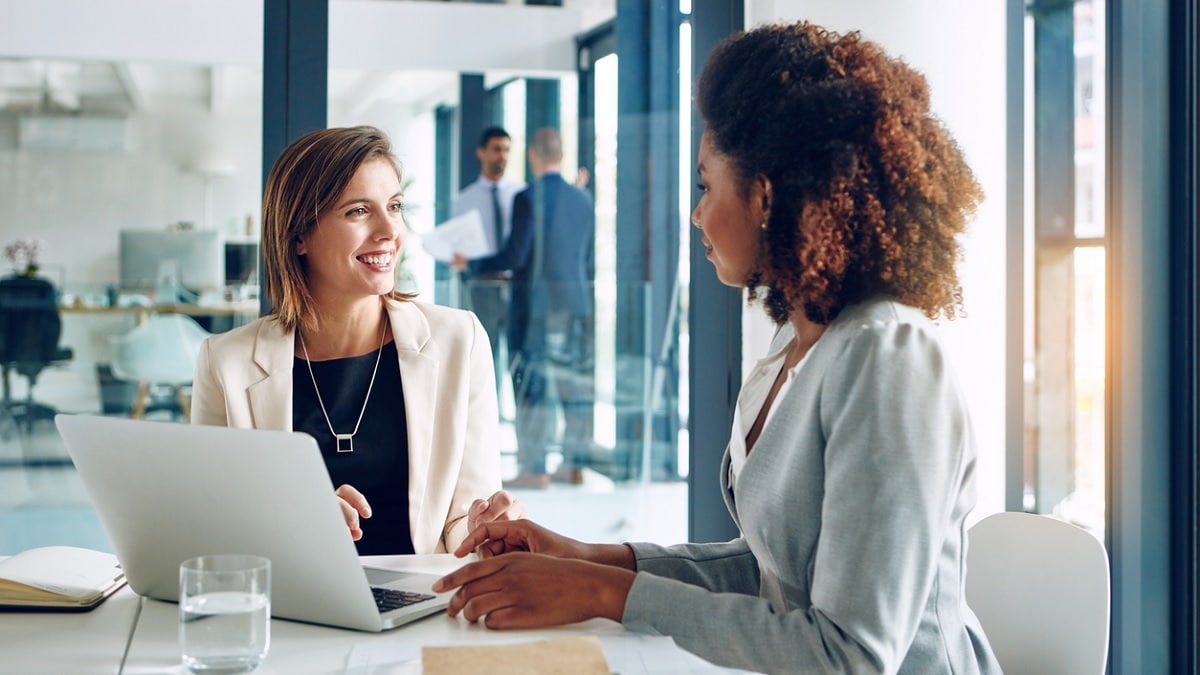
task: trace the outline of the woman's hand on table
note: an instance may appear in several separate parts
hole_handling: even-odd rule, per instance
[[[451,617],[462,616],[473,624],[482,617],[486,626],[493,629],[533,628],[569,624],[600,616],[620,622],[628,593],[635,577],[635,572],[614,566],[528,553],[510,553],[468,564],[438,580],[433,587],[434,592],[446,592],[457,588],[446,611]]]

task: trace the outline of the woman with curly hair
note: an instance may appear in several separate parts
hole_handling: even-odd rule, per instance
[[[692,217],[721,282],[749,288],[779,327],[770,349],[742,386],[721,476],[724,497],[742,535],[729,542],[666,547],[647,544],[583,544],[525,521],[485,524],[468,536],[458,554],[477,548],[488,557],[441,579],[437,589],[459,588],[448,610],[496,628],[543,626],[602,616],[671,636],[681,646],[717,664],[773,673],[1000,673],[982,629],[964,599],[966,517],[975,502],[976,451],[968,414],[931,320],[961,314],[957,241],[982,194],[951,136],[929,111],[928,87],[922,75],[855,34],[840,35],[803,23],[764,27],[731,37],[715,49],[697,85],[696,103],[706,125],[698,157],[701,197]]]

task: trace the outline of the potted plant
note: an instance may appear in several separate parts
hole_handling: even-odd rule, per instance
[[[38,258],[39,251],[45,245],[43,241],[31,238],[21,238],[7,245],[5,249],[5,256],[14,265],[14,273],[32,278],[37,276],[39,271]]]

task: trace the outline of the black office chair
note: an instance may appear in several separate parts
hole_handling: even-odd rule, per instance
[[[29,431],[37,420],[50,420],[57,412],[50,406],[34,401],[33,390],[40,372],[51,364],[72,359],[73,353],[71,349],[58,346],[62,327],[56,291],[52,283],[44,279],[19,276],[0,279],[0,368],[3,372],[3,399],[0,403],[5,411]],[[24,401],[13,401],[11,394],[10,374],[13,370],[28,379],[28,394]]]

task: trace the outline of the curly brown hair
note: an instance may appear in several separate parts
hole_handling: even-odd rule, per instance
[[[778,324],[787,320],[792,310],[801,308],[808,319],[825,325],[848,305],[881,293],[920,309],[931,318],[962,315],[962,294],[955,268],[960,252],[958,240],[983,193],[950,133],[930,112],[928,83],[921,74],[856,33],[842,35],[802,21],[793,25],[768,25],[727,38],[712,52],[696,87],[696,104],[713,146],[730,162],[746,195],[753,178],[764,175],[771,183],[773,195],[756,265],[746,281],[752,301],[766,287],[765,309]]]

